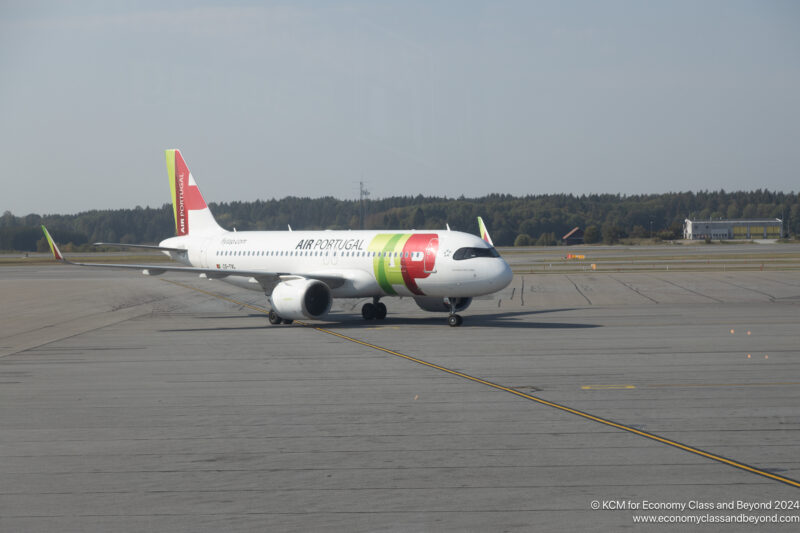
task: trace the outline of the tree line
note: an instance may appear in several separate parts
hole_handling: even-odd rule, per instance
[[[598,194],[587,195],[557,194],[518,196],[494,194],[478,198],[459,198],[404,196],[366,201],[366,215],[362,225],[367,229],[443,229],[447,223],[452,229],[478,234],[476,216],[482,216],[497,246],[551,245],[576,226],[584,229],[586,242],[613,243],[625,238],[681,239],[684,218],[714,219],[719,218],[783,218],[786,232],[794,237],[800,234],[800,194],[760,190],[746,192],[706,191],[642,195]],[[174,234],[174,220],[171,203],[157,208],[143,208],[89,211],[71,215],[30,215],[19,217],[7,211],[0,218],[0,251],[43,251],[48,249],[39,225],[44,224],[65,250],[89,250],[92,242],[155,243]],[[280,199],[208,204],[219,224],[228,230],[285,230],[289,224],[295,229],[358,229],[361,225],[361,203],[357,200],[342,200],[331,197],[313,198],[288,197]]]

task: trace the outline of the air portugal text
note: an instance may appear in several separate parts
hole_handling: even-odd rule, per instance
[[[365,250],[363,239],[305,239],[299,241],[295,248],[297,250]]]

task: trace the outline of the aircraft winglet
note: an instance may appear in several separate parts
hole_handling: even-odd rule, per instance
[[[66,262],[63,256],[44,225],[41,226],[52,253],[53,253],[54,259],[61,262]]]
[[[491,238],[482,219],[479,215],[477,218],[479,223],[480,233],[481,238],[491,246],[494,246]]]

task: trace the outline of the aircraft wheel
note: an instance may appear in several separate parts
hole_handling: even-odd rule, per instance
[[[462,317],[459,315],[455,314],[448,316],[448,324],[452,327],[457,327],[461,325],[463,321]]]
[[[289,319],[283,319],[283,324],[289,325],[293,323],[293,320]]]
[[[380,302],[376,304],[375,305],[376,311],[375,318],[379,320],[385,319],[385,318],[387,314],[387,309],[385,305],[381,302]]]
[[[366,320],[371,320],[376,318],[377,313],[377,309],[375,305],[371,303],[365,303],[362,307],[362,317]]]
[[[280,324],[282,320],[277,314],[274,310],[270,310],[269,314],[268,315],[268,319],[270,324],[275,325]]]

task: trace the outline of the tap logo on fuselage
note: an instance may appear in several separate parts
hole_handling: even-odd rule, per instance
[[[417,280],[427,278],[436,271],[436,260],[439,244],[438,233],[416,233],[412,234],[398,233],[377,234],[369,244],[368,251],[374,251],[373,264],[374,275],[380,286],[387,295],[398,295],[398,291],[421,296],[425,294],[418,285]]]

